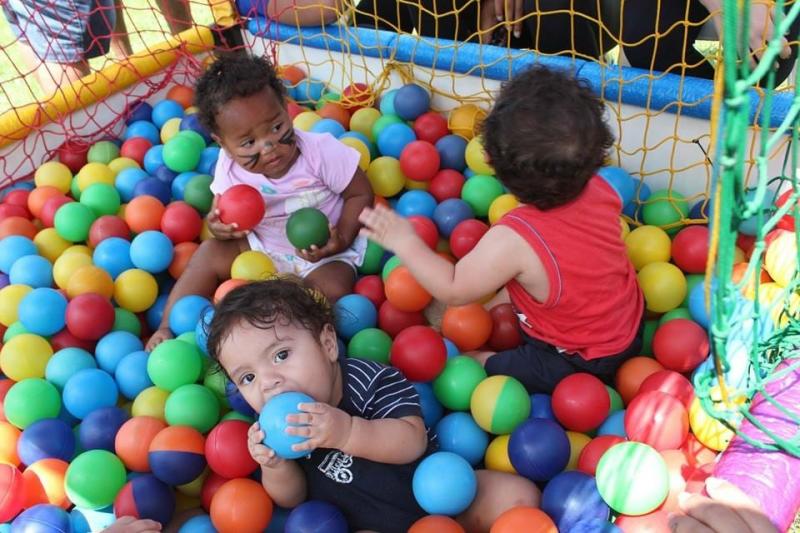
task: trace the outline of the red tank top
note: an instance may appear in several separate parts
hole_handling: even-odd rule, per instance
[[[620,233],[619,217],[621,208],[619,196],[602,178],[595,176],[589,181],[579,197],[568,204],[544,211],[528,205],[518,207],[506,214],[498,223],[512,229],[526,240],[543,263],[550,285],[550,292],[545,302],[536,301],[515,279],[506,284],[513,305],[518,313],[523,330],[529,335],[570,353],[575,353],[588,360],[614,355],[624,351],[634,340],[644,309],[644,303],[634,267],[629,260]]]

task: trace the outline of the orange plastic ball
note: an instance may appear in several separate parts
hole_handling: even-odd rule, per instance
[[[210,516],[214,527],[221,533],[259,532],[265,530],[272,516],[273,506],[271,499],[260,483],[250,479],[240,478],[228,481],[220,487],[214,495],[211,503]]]
[[[54,197],[63,196],[63,193],[57,188],[53,186],[41,186],[32,190],[28,196],[27,203],[28,209],[35,218],[40,218],[43,207],[47,200]]]
[[[160,231],[161,219],[166,207],[156,198],[148,195],[142,195],[131,200],[126,206],[124,212],[124,218],[131,231],[135,233],[141,233],[145,231],[152,230]]]
[[[283,65],[278,67],[278,72],[280,77],[288,81],[292,86],[297,84],[306,77],[305,72],[298,67],[293,65]]]
[[[19,216],[11,216],[3,219],[0,223],[0,239],[13,235],[24,236],[32,240],[38,232],[38,230],[34,223],[26,218]]]
[[[17,445],[21,431],[10,423],[4,420],[0,422],[0,464],[9,464],[13,466],[19,466],[20,462],[17,451]],[[3,380],[13,383],[11,380]]]
[[[177,102],[185,109],[189,107],[193,104],[194,96],[194,89],[185,85],[174,85],[167,93],[166,98]]]
[[[493,322],[490,314],[481,304],[474,303],[461,306],[448,307],[443,316],[441,328],[443,336],[454,342],[461,352],[465,352],[478,349],[487,342],[492,332]]]
[[[518,506],[510,509],[501,514],[494,523],[490,529],[490,533],[558,533],[558,529],[549,516],[543,511],[536,508],[524,506]]]
[[[385,282],[385,291],[387,299],[393,306],[402,311],[411,312],[423,310],[430,302],[432,297],[417,281],[410,272],[407,267],[401,265],[397,267],[390,273]]]
[[[341,124],[345,129],[349,128],[350,114],[351,113],[335,102],[326,102],[321,108],[316,111],[318,115],[324,118],[329,118],[335,120]]]
[[[437,515],[429,515],[418,520],[409,528],[408,533],[464,533],[465,531],[460,524],[450,517]]]
[[[193,255],[199,247],[199,244],[189,241],[175,245],[173,259],[168,268],[169,274],[175,279],[179,278],[186,268]]]
[[[219,303],[225,296],[229,292],[237,287],[248,283],[248,280],[238,279],[229,279],[220,284],[215,293],[213,299],[214,304]]]
[[[129,470],[137,472],[150,472],[148,454],[149,448],[152,441],[160,431],[168,426],[165,422],[157,418],[146,416],[135,416],[124,423],[117,432],[115,439],[115,453]]]
[[[44,458],[27,467],[23,474],[24,508],[28,508],[38,504],[52,504],[67,510],[72,504],[66,493],[65,486],[65,476],[69,464],[62,460],[54,458]]]
[[[114,291],[114,283],[108,272],[101,268],[93,265],[87,265],[80,268],[69,278],[66,289],[68,298],[72,299],[79,295],[89,293],[94,293],[99,294],[106,298],[111,299]]]
[[[643,356],[638,356],[630,359],[621,365],[617,371],[615,380],[616,388],[626,405],[635,397],[643,381],[652,374],[665,368],[659,362],[652,358]]]

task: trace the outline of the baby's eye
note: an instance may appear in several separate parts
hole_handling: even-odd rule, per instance
[[[253,145],[254,143],[255,142],[251,139],[245,141],[240,144],[241,147],[249,147]]]
[[[254,374],[252,373],[248,373],[243,375],[239,378],[238,385],[248,385],[253,382],[254,378]]]
[[[276,133],[282,129],[283,123],[279,123],[275,125],[274,125],[271,132]]]
[[[282,350],[278,352],[277,352],[274,357],[275,362],[281,362],[287,359],[289,355],[289,354],[288,350]]]

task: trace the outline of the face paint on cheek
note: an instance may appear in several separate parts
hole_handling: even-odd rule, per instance
[[[261,154],[259,152],[249,155],[240,155],[240,157],[246,158],[244,166],[248,168],[254,168],[258,163]]]
[[[279,143],[285,145],[294,145],[296,141],[295,140],[295,136],[294,129],[290,127],[283,135],[279,140]]]

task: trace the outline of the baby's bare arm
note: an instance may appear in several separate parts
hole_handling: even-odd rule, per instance
[[[342,14],[342,5],[340,0],[273,0],[267,4],[267,15],[285,24],[303,26],[318,26],[333,22]]]
[[[272,467],[262,466],[262,484],[274,502],[278,505],[285,508],[291,508],[295,507],[306,500],[306,481],[304,473],[300,467],[295,461],[289,460],[284,460],[277,465]]]
[[[404,464],[412,462],[419,458],[425,451],[427,447],[427,436],[423,420],[417,416],[368,420],[353,416],[350,435],[346,444],[342,449],[345,453],[377,462],[393,464]]]

